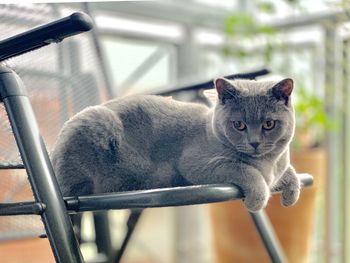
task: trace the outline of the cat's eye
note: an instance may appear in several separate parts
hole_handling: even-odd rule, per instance
[[[245,123],[241,121],[233,121],[233,125],[237,130],[242,131],[246,129],[247,127]]]
[[[264,122],[262,126],[264,130],[270,130],[274,128],[275,126],[275,121],[273,120],[268,120]]]

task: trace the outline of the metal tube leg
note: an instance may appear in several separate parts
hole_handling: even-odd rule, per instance
[[[95,240],[98,252],[106,256],[107,262],[105,263],[112,263],[114,262],[115,252],[112,245],[110,230],[109,228],[110,224],[108,216],[108,211],[97,211],[99,212],[94,212],[93,217],[94,215],[95,235],[96,236]]]
[[[4,103],[14,134],[23,161],[28,174],[28,176],[36,201],[43,203],[45,206],[45,210],[42,215],[42,219],[56,260],[57,262],[68,263],[83,262],[83,260],[78,243],[75,237],[72,225],[66,209],[64,201],[59,189],[46,148],[40,134],[38,126],[30,103],[28,98],[25,94],[24,86],[17,74],[2,65],[0,68],[0,98]]]
[[[266,217],[265,211],[262,210],[256,213],[250,213],[252,219],[260,236],[265,247],[268,253],[272,263],[283,263],[287,262],[286,258],[281,247],[273,229],[267,216]]]
[[[123,256],[129,241],[133,233],[138,222],[143,211],[143,209],[132,209],[130,212],[130,214],[127,223],[127,231],[126,236],[125,236],[121,246],[117,253],[115,261],[115,263],[119,263],[121,260]]]

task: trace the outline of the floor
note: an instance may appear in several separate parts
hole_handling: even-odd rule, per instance
[[[164,263],[187,262],[198,262],[205,263],[212,262],[210,243],[210,231],[207,220],[202,219],[208,219],[206,206],[188,206],[190,207],[170,208],[164,208],[146,209],[137,226],[121,263]],[[25,262],[30,263],[49,263],[54,262],[53,256],[47,239],[34,238],[25,240],[0,242],[0,263],[21,263]],[[112,234],[112,241],[114,246],[118,247],[122,239],[125,232],[125,222],[129,212],[127,210],[109,212],[109,216],[111,220],[110,230]],[[84,239],[94,239],[94,231],[92,231],[92,215],[87,213],[84,218],[84,227],[83,231]],[[96,254],[96,247],[92,244],[81,247],[85,260],[93,259]]]
[[[53,263],[55,262],[48,239],[42,239],[37,238],[33,239],[20,240],[7,242],[0,242],[0,263],[22,263],[24,262],[29,263]]]

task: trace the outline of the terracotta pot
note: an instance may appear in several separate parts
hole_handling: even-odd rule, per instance
[[[283,248],[289,263],[305,263],[309,261],[315,218],[316,201],[318,193],[322,192],[322,188],[326,170],[326,155],[324,149],[311,150],[304,151],[292,154],[291,160],[298,173],[311,173],[314,177],[314,184],[312,187],[303,189],[299,200],[297,204],[288,208],[283,207],[280,203],[280,194],[273,196],[270,200],[266,211],[274,228]],[[212,219],[213,239],[217,262],[223,263],[228,262],[270,262],[267,252],[266,252],[248,213],[248,212],[241,201],[232,201],[209,205]]]

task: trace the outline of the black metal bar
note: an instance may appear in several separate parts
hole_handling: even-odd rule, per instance
[[[151,92],[152,94],[163,95],[165,96],[174,93],[186,91],[202,90],[209,89],[213,88],[213,81],[211,80],[209,81],[202,82],[200,83],[187,85],[179,87],[171,88],[170,88],[166,90],[161,90],[153,92]],[[236,74],[233,74],[225,76],[225,78],[230,79],[255,79],[255,78],[269,74],[271,72],[267,69],[264,69],[256,71],[247,73]]]
[[[110,230],[110,225],[108,215],[108,211],[99,211],[93,213],[94,222],[95,228],[95,242],[97,249],[98,253],[101,254],[105,255],[107,263],[114,263],[113,259],[115,256],[115,250],[113,249]]]
[[[2,162],[4,163],[0,163],[0,170],[18,169],[25,169],[24,165],[22,163],[18,163]]]
[[[142,214],[143,210],[144,209],[132,209],[130,212],[130,214],[127,223],[127,232],[121,245],[119,250],[117,252],[115,263],[119,263],[121,260],[123,256],[127,246],[133,233],[138,222]]]
[[[47,205],[42,217],[44,224],[56,261],[61,263],[70,262],[83,262],[83,260],[78,243],[75,237],[70,219],[65,208],[63,198],[59,190],[58,186],[46,148],[40,134],[38,126],[30,103],[28,98],[25,94],[24,86],[17,74],[11,70],[2,65],[0,67],[0,97],[4,103],[14,134],[22,159],[23,160],[34,195],[36,201]]]
[[[45,209],[45,204],[38,202],[19,202],[17,203],[0,203],[0,216],[21,215],[39,215],[43,213]]]
[[[16,231],[7,232],[3,232],[3,230],[0,234],[0,242],[4,241],[8,241],[21,240],[28,238],[38,238],[36,237],[42,238],[46,238],[46,234],[39,230],[35,231],[24,231],[20,229]]]
[[[89,16],[83,13],[76,12],[69,16],[53,22],[38,27],[7,39],[0,41],[0,61],[25,53],[47,45],[51,43],[56,43],[61,41],[65,38],[78,34],[82,32],[89,31],[93,26],[91,19]]]
[[[256,213],[250,213],[252,219],[254,223],[262,241],[266,249],[271,260],[271,262],[276,263],[282,263],[287,262],[286,258],[281,247],[273,229],[268,218],[265,213],[264,210],[262,210]]]
[[[74,212],[93,211],[111,209],[120,209],[143,208],[158,207],[179,206],[217,202],[232,200],[243,198],[243,196],[239,188],[231,184],[216,184],[212,185],[200,185],[157,189],[132,191],[115,193],[90,195],[88,196],[64,197],[68,211]],[[301,185],[304,187],[312,185],[313,177],[307,174],[301,174]],[[275,193],[280,192],[277,189]]]
[[[133,191],[105,194],[99,194],[86,196],[66,197],[65,199],[68,210],[77,212],[88,211],[93,211],[111,209],[118,209],[141,208],[156,207],[177,206],[224,201],[243,197],[237,187],[230,185],[202,185],[200,186],[196,186],[180,187]]]

